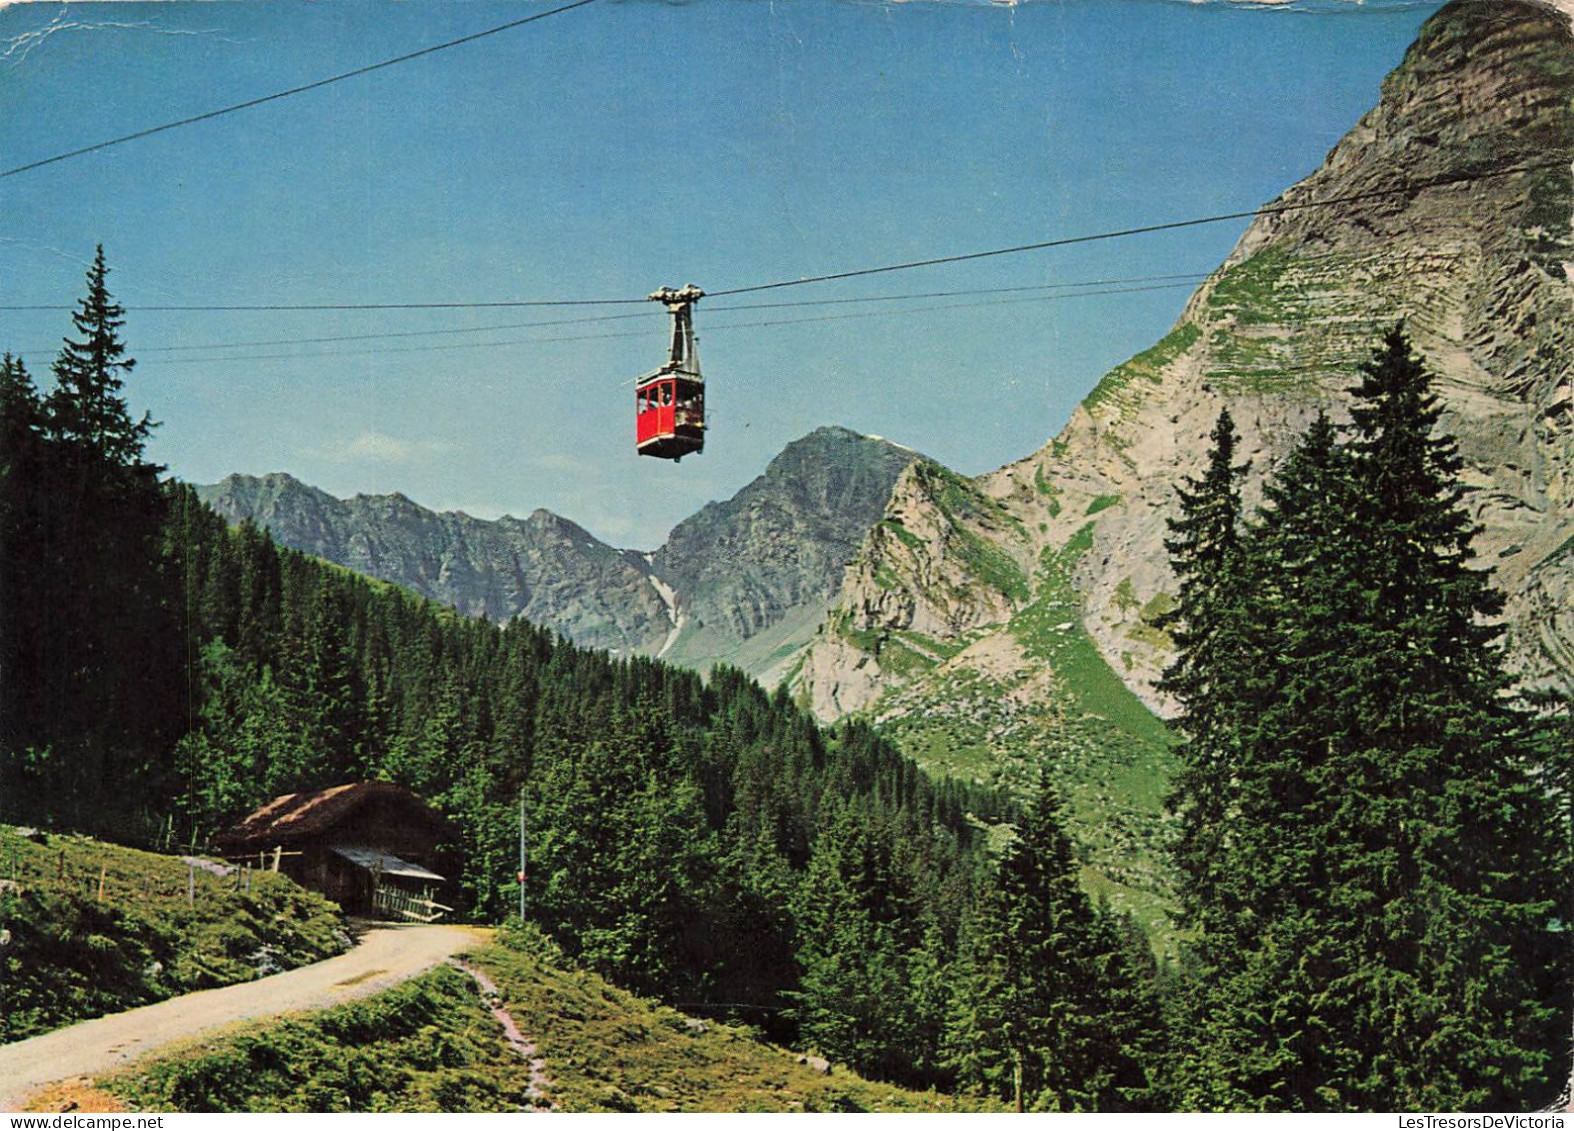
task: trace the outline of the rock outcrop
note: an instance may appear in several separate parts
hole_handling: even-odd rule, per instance
[[[1348,389],[1385,331],[1400,321],[1439,379],[1446,428],[1460,443],[1474,514],[1483,527],[1475,548],[1506,594],[1510,662],[1528,680],[1574,690],[1574,618],[1567,612],[1574,585],[1574,292],[1570,283],[1574,142],[1574,43],[1567,16],[1539,3],[1456,0],[1429,20],[1403,62],[1384,83],[1379,102],[1329,154],[1323,166],[1264,210],[1162,341],[1105,376],[1060,434],[1040,451],[973,482],[1008,517],[1009,536],[992,544],[1017,560],[1056,554],[1082,535],[1072,580],[1080,599],[1079,620],[1107,663],[1153,707],[1164,708],[1152,685],[1168,657],[1167,641],[1150,623],[1175,589],[1162,542],[1179,480],[1199,470],[1219,408],[1229,406],[1251,465],[1247,502],[1319,409],[1347,421]],[[823,717],[877,705],[910,678],[879,663],[878,649],[852,647],[836,623],[870,628],[880,619],[865,612],[915,602],[940,579],[912,574],[912,594],[893,593],[876,575],[890,538],[877,527],[849,572],[843,595],[802,668],[801,692]],[[1008,619],[990,594],[947,616],[959,627],[941,640],[965,644],[985,623],[1005,632]]]

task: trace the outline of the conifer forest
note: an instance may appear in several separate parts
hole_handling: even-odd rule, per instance
[[[1561,1127],[1574,1081],[1574,0],[819,3],[162,4],[158,6],[0,4],[0,653],[0,1110],[351,1111],[1545,1113],[1513,1127]]]
[[[519,814],[531,830],[525,914],[574,961],[649,996],[745,1022],[881,1080],[991,1096],[1020,1110],[1506,1110],[1551,1102],[1565,1077],[1570,1014],[1570,752],[1566,713],[1512,694],[1491,617],[1500,602],[1470,558],[1474,528],[1427,366],[1399,326],[1371,346],[1342,429],[1320,415],[1247,510],[1234,421],[1220,413],[1204,472],[1183,482],[1167,545],[1181,589],[1163,624],[1178,646],[1162,684],[1175,698],[1176,934],[1159,952],[1138,924],[1086,894],[1052,779],[1015,793],[926,776],[864,721],[821,727],[790,697],[723,666],[704,677],[645,658],[609,658],[528,623],[488,624],[277,545],[255,525],[229,526],[144,456],[154,421],[130,416],[120,389],[133,362],[101,249],[53,371],[41,382],[10,354],[0,365],[0,674],[0,821],[80,830],[165,851],[198,848],[220,826],[279,794],[361,779],[396,781],[430,799],[451,820],[463,918],[493,924],[519,912]]]

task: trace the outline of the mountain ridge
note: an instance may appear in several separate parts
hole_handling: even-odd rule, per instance
[[[1092,521],[1091,543],[1076,569],[1076,588],[1087,599],[1086,629],[1151,706],[1163,706],[1152,685],[1167,652],[1140,612],[1173,588],[1162,543],[1175,483],[1196,470],[1220,407],[1231,407],[1251,468],[1247,504],[1258,502],[1257,486],[1320,408],[1346,420],[1343,391],[1384,331],[1400,320],[1439,376],[1445,428],[1459,439],[1483,532],[1477,553],[1494,564],[1509,599],[1511,652],[1521,674],[1574,689],[1569,630],[1527,613],[1568,592],[1574,494],[1574,331],[1568,281],[1571,180],[1567,165],[1407,190],[1492,159],[1495,168],[1567,161],[1574,148],[1574,48],[1565,16],[1536,3],[1488,5],[1457,0],[1430,19],[1401,65],[1384,81],[1381,101],[1335,146],[1321,168],[1279,197],[1286,204],[1373,194],[1336,207],[1263,214],[1251,224],[1226,261],[1195,292],[1177,323],[1159,343],[1106,374],[1058,435],[1036,452],[971,482],[1020,522],[1032,555],[1057,552]],[[844,589],[845,608],[868,608],[877,562],[862,559],[867,568]],[[825,718],[833,689],[811,683],[804,688]]]
[[[768,679],[792,661],[827,609],[865,528],[878,518],[895,477],[918,454],[888,441],[828,425],[788,444],[757,478],[727,500],[712,502],[674,528],[664,546],[649,552],[612,547],[566,517],[539,507],[524,518],[479,519],[460,511],[433,512],[399,492],[338,498],[280,471],[261,476],[232,475],[217,484],[197,486],[198,494],[228,520],[266,526],[281,543],[375,577],[400,584],[473,615],[503,622],[517,615],[562,632],[577,643],[626,655],[653,655],[701,669],[723,660]]]

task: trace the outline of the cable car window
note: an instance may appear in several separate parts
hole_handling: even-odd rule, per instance
[[[661,404],[664,406],[670,406],[673,402],[673,386],[669,383],[664,383],[661,387]]]

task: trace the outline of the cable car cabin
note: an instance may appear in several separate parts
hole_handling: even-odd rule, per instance
[[[638,386],[636,392],[636,437],[639,454],[678,460],[683,456],[703,450],[704,412],[704,387],[702,382],[685,377],[661,377]]]
[[[679,461],[682,456],[703,451],[705,423],[704,381],[700,368],[692,322],[692,306],[704,293],[691,284],[678,291],[665,286],[648,297],[664,303],[674,319],[668,362],[639,380],[636,385],[636,441],[638,454]]]

